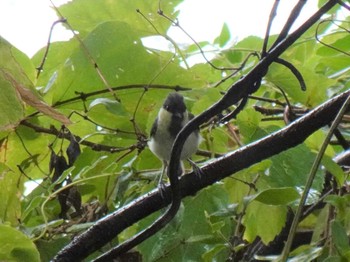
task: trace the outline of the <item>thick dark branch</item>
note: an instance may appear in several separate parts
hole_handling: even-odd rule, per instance
[[[350,90],[328,101],[305,115],[283,129],[253,143],[224,156],[201,168],[202,177],[192,173],[185,175],[180,179],[181,197],[192,196],[202,189],[232,174],[297,145],[301,143],[311,134],[331,122],[337,114],[343,103],[350,94]],[[171,195],[171,190],[168,185],[162,193],[157,189],[143,196],[99,221],[83,234],[77,237],[57,255],[54,261],[74,261],[82,259],[103,246],[114,238],[125,229],[142,219],[166,206],[170,203]]]

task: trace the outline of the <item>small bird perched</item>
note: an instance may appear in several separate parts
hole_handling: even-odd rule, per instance
[[[195,116],[187,111],[183,96],[177,93],[170,93],[167,97],[154,122],[151,130],[150,139],[148,143],[150,149],[159,159],[163,161],[163,171],[160,180],[161,181],[163,175],[166,167],[170,159],[171,150],[175,139],[180,130]],[[188,137],[183,147],[180,158],[182,160],[187,159],[196,152],[201,140],[198,128]]]

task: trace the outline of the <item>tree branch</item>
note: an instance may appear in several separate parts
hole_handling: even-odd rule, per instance
[[[42,127],[34,124],[26,120],[22,120],[20,124],[29,128],[30,128],[39,133],[44,133],[53,135],[59,138],[62,138],[67,140],[70,141],[72,135],[73,135],[76,141],[81,144],[91,148],[92,150],[97,151],[104,151],[112,153],[125,151],[130,149],[131,148],[136,148],[137,146],[138,145],[133,145],[129,147],[125,148],[111,146],[94,143],[86,140],[82,140],[81,137],[68,133],[62,132],[58,130],[53,126],[49,128]]]
[[[350,94],[349,90],[328,101],[311,111],[288,126],[262,139],[226,155],[206,165],[201,168],[201,177],[192,172],[181,177],[179,184],[182,198],[193,195],[202,189],[232,174],[297,145],[301,143],[310,135],[322,127],[329,124],[337,114],[343,103]],[[73,261],[80,260],[97,250],[113,239],[121,232],[133,224],[166,206],[171,202],[171,190],[169,184],[162,193],[157,189],[139,198],[122,208],[95,223],[95,225],[81,235],[77,237],[68,245],[57,254],[53,261]]]

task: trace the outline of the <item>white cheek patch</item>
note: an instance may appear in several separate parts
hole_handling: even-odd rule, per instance
[[[161,108],[159,112],[158,119],[161,119],[161,121],[158,121],[158,129],[162,130],[166,130],[170,125],[171,120],[172,116],[168,111],[162,108]]]

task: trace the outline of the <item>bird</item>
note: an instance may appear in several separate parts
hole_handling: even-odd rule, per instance
[[[181,130],[194,116],[193,114],[189,113],[184,102],[183,96],[177,92],[173,92],[168,95],[159,111],[157,116],[153,123],[150,134],[150,138],[148,145],[152,153],[163,162],[163,168],[159,182],[160,184],[170,159],[170,155],[174,141],[177,135]],[[189,159],[196,152],[201,141],[201,137],[199,133],[199,129],[194,130],[186,140],[182,149],[180,158],[181,162],[181,172],[183,172],[183,165],[182,160]]]

